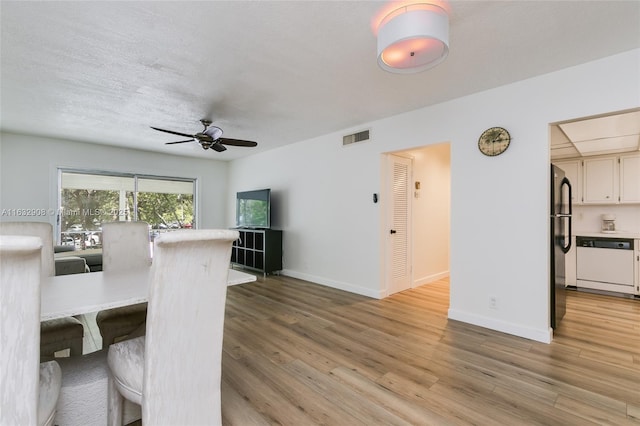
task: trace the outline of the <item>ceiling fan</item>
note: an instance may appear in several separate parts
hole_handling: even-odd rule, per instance
[[[225,138],[221,137],[223,133],[222,129],[216,126],[210,126],[212,122],[206,119],[201,119],[200,121],[204,127],[204,130],[193,135],[159,128],[151,126],[152,129],[163,132],[190,138],[191,139],[173,142],[168,142],[165,144],[177,144],[196,141],[206,150],[210,148],[218,152],[224,152],[227,148],[223,145],[246,147],[253,147],[257,146],[257,142],[244,140]]]

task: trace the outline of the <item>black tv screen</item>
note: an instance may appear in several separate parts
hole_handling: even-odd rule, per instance
[[[270,189],[261,189],[263,190],[246,191],[237,193],[236,208],[236,226],[247,228],[270,228]]]

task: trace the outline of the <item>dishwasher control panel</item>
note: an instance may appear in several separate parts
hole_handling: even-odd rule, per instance
[[[585,247],[600,248],[609,249],[630,250],[634,250],[634,239],[618,238],[592,237],[586,237],[576,236],[576,247]]]

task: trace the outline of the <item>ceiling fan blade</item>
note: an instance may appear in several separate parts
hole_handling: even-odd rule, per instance
[[[181,136],[193,138],[193,135],[177,132],[163,129],[150,126],[151,128],[155,130],[172,134]]]
[[[190,142],[194,141],[194,139],[190,139],[188,140],[172,142],[168,142],[164,144],[178,144],[183,143]]]
[[[257,146],[257,142],[244,140],[225,138],[220,138],[216,141],[219,143],[232,146],[247,147],[253,147]]]
[[[221,144],[217,142],[213,144],[212,144],[210,148],[218,152],[222,152],[226,150],[226,147],[225,147]]]

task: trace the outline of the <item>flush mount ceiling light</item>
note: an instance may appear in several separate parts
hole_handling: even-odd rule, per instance
[[[378,63],[384,70],[396,73],[414,73],[426,70],[442,62],[449,53],[449,23],[447,11],[438,5],[430,2],[420,2],[422,3],[405,4],[389,12],[380,22],[378,29],[378,41],[377,45]]]

